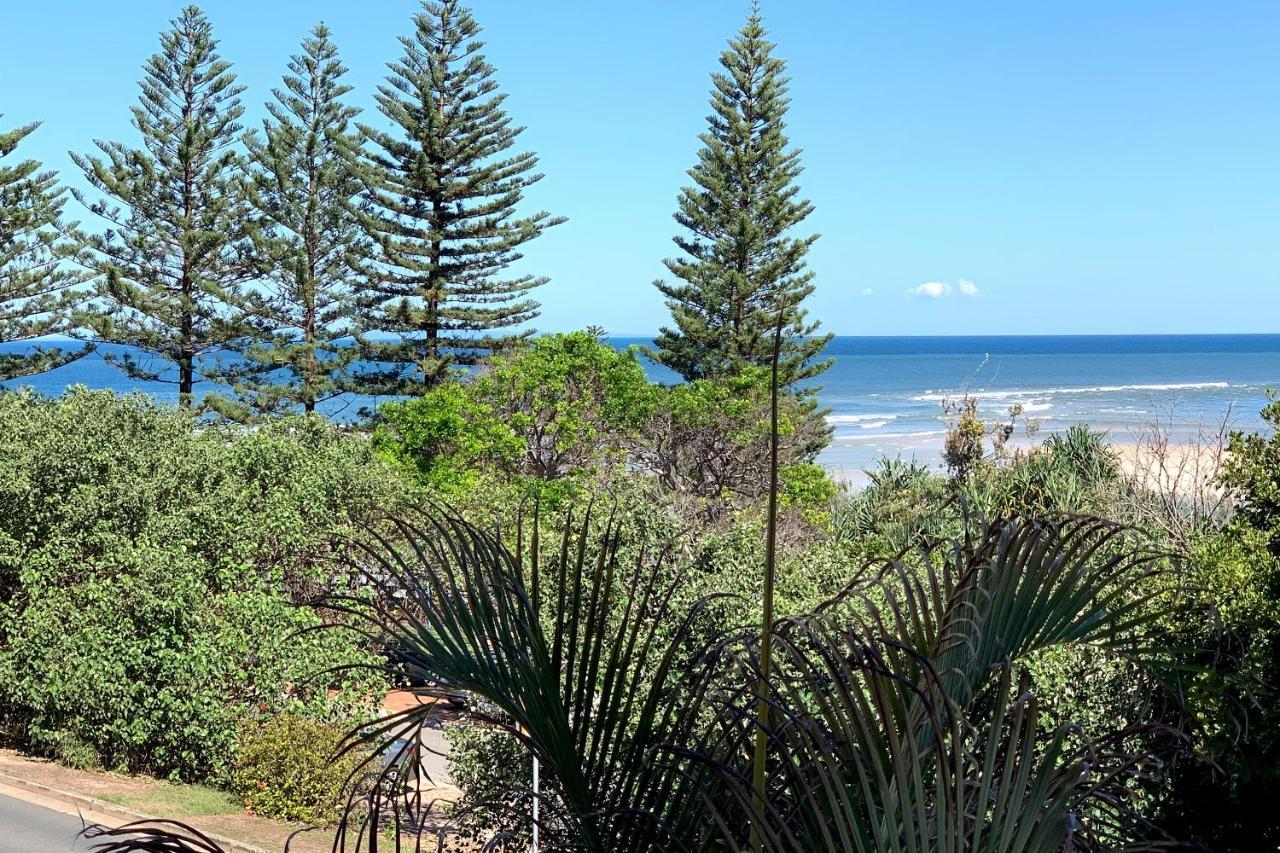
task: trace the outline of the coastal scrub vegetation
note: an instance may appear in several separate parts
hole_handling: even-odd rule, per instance
[[[265,815],[336,825],[335,850],[463,844],[492,849],[574,850],[947,850],[1258,849],[1280,845],[1280,822],[1267,799],[1280,778],[1280,446],[1274,434],[1231,435],[1221,470],[1186,485],[1127,472],[1106,437],[1081,425],[1023,447],[1010,440],[1023,413],[992,423],[969,397],[950,404],[944,470],[886,459],[858,491],[837,483],[815,462],[832,435],[815,396],[826,340],[802,305],[813,289],[799,155],[784,134],[789,82],[756,7],[719,61],[708,128],[677,209],[679,255],[658,287],[673,315],[650,350],[619,351],[597,330],[533,336],[538,276],[522,255],[559,217],[522,208],[539,175],[510,118],[471,11],[456,0],[423,3],[376,98],[382,125],[359,121],[333,34],[316,26],[292,60],[260,130],[243,131],[242,89],[200,9],[182,9],[144,70],[135,144],[99,142],[100,155],[75,158],[98,199],[80,194],[89,222],[67,222],[57,179],[32,161],[0,166],[0,344],[69,332],[84,342],[4,352],[0,378],[23,377],[85,355],[96,345],[131,376],[177,383],[179,405],[76,387],[54,400],[24,389],[0,392],[0,738],[61,762],[219,784]],[[87,829],[103,851],[217,849],[172,824]],[[421,758],[446,709],[456,804],[432,799]],[[349,393],[389,397],[345,425],[316,413]],[[424,701],[391,714],[378,703],[394,687]],[[684,382],[650,382],[644,358],[674,369]],[[35,127],[0,133],[0,158],[8,157]],[[194,386],[207,378],[218,390],[197,401]],[[1263,414],[1280,427],[1280,402]]]
[[[13,744],[81,764],[189,780],[225,780],[239,718],[255,708],[361,720],[384,682],[360,670],[323,671],[372,659],[378,649],[339,634],[304,632],[329,621],[323,611],[303,606],[338,582],[321,560],[333,535],[366,527],[374,517],[403,505],[409,491],[373,455],[367,443],[317,419],[288,420],[235,436],[213,426],[197,429],[193,415],[139,398],[81,389],[54,401],[26,392],[0,395],[0,733]]]

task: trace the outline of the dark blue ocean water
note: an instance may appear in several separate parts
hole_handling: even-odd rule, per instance
[[[1002,418],[1011,406],[1020,403],[1028,416],[1039,423],[1039,437],[1084,422],[1109,432],[1114,441],[1130,441],[1143,426],[1157,419],[1184,437],[1229,415],[1239,428],[1260,430],[1266,387],[1280,387],[1280,335],[1148,335],[1140,336],[866,337],[835,337],[828,350],[836,364],[820,378],[820,400],[830,411],[836,438],[821,460],[832,470],[854,478],[883,455],[901,455],[936,464],[945,429],[941,401],[967,391],[978,400],[984,419]],[[135,382],[94,355],[60,369],[25,381],[43,393],[58,394],[70,383],[122,391],[140,390],[166,401],[177,401],[173,385]],[[378,401],[367,399],[332,400],[325,412],[339,418],[353,418],[360,409]],[[671,372],[649,365],[651,376],[658,381],[675,381]],[[620,347],[647,342],[638,338],[617,338],[610,341]],[[203,384],[197,393],[214,388]]]

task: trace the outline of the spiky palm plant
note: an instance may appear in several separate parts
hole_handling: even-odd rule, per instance
[[[498,537],[443,511],[399,523],[396,538],[373,539],[350,548],[344,559],[367,579],[363,592],[332,602],[368,634],[387,644],[424,694],[468,693],[486,701],[479,715],[510,732],[541,762],[543,850],[769,850],[1030,851],[1112,849],[1144,838],[1131,801],[1137,784],[1157,766],[1133,745],[1143,732],[1127,727],[1094,739],[1069,726],[1049,724],[1019,665],[1031,655],[1064,645],[1087,644],[1147,662],[1157,659],[1144,630],[1164,606],[1151,579],[1163,563],[1125,528],[1095,519],[1005,520],[979,526],[968,539],[927,548],[918,555],[864,567],[845,591],[809,615],[776,621],[771,632],[775,657],[770,675],[766,798],[756,796],[753,755],[758,729],[759,634],[730,631],[713,644],[689,647],[689,616],[668,610],[674,580],[661,550],[624,560],[619,520],[565,522],[551,550],[532,539],[508,549]],[[417,850],[422,831],[441,832],[440,818],[418,796],[414,737],[432,711],[424,704],[351,736],[349,744],[381,747],[378,783],[355,796],[334,850],[347,850],[357,835],[373,846],[381,828],[395,827],[391,850]],[[111,835],[100,850],[209,850],[206,840],[161,848]]]
[[[1133,807],[1142,782],[1158,769],[1158,762],[1134,747],[1150,732],[1142,726],[1124,727],[1094,739],[1070,725],[1050,725],[1019,663],[1040,652],[1071,644],[1087,644],[1151,664],[1161,663],[1161,653],[1148,645],[1144,631],[1164,605],[1154,577],[1163,559],[1129,542],[1126,528],[1096,519],[1070,519],[1054,522],[1008,519],[985,525],[969,540],[926,550],[921,562],[894,560],[868,569],[842,593],[811,614],[775,624],[774,701],[769,729],[772,782],[764,808],[745,784],[733,784],[743,771],[723,772],[722,789],[734,797],[716,810],[723,826],[755,826],[768,850],[1025,851],[1116,849],[1149,834]],[[757,647],[746,639],[732,654],[735,666],[749,674],[759,671]],[[725,703],[725,714],[744,701],[736,697]]]

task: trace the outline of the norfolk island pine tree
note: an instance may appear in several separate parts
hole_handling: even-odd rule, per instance
[[[108,226],[104,232],[87,236],[84,263],[94,278],[98,306],[76,313],[77,324],[102,341],[125,345],[172,364],[178,373],[175,380],[128,354],[103,356],[136,379],[177,383],[181,405],[190,407],[201,361],[237,344],[249,331],[244,315],[244,284],[254,277],[246,246],[247,205],[242,187],[243,162],[233,145],[239,140],[242,89],[228,63],[219,56],[209,21],[196,6],[187,6],[161,36],[161,50],[147,61],[138,105],[132,108],[133,122],[141,135],[142,148],[131,148],[120,142],[97,141],[102,157],[71,154],[91,186],[105,197],[91,203],[80,190],[72,193]]]
[[[786,310],[780,369],[782,385],[790,387],[823,373],[832,362],[817,360],[831,335],[815,335],[819,322],[809,321],[801,303],[814,289],[804,258],[818,235],[795,237],[790,234],[813,210],[811,203],[799,198],[800,150],[789,149],[784,122],[789,103],[785,63],[774,55],[757,5],[746,23],[719,58],[722,71],[712,74],[711,113],[696,165],[688,172],[694,184],[681,190],[675,220],[686,230],[672,239],[684,254],[664,262],[675,280],[655,282],[672,314],[673,326],[661,329],[650,355],[688,380],[736,374],[749,365],[768,369],[772,359],[772,339],[778,309]]]
[[[35,122],[8,131],[0,131],[0,344],[29,341],[68,330],[67,311],[83,299],[83,293],[75,287],[83,278],[67,265],[77,247],[65,234],[75,226],[61,222],[65,190],[59,186],[56,175],[34,160],[5,161],[39,125]],[[92,347],[68,349],[31,345],[25,353],[0,353],[0,382],[55,369],[88,353]]]
[[[318,24],[289,63],[281,88],[274,89],[260,133],[245,134],[251,169],[244,186],[253,214],[247,226],[255,267],[265,288],[245,294],[255,333],[245,341],[240,362],[221,371],[219,377],[233,384],[238,400],[222,405],[223,412],[239,419],[300,409],[306,412],[347,390],[347,369],[358,352],[351,344],[349,314],[360,261],[368,257],[369,241],[362,228],[367,191],[377,181],[376,172],[362,158],[363,135],[352,124],[361,110],[342,101],[352,88],[341,81],[346,72],[327,28]]]
[[[523,325],[537,316],[539,305],[528,294],[549,279],[529,274],[506,276],[508,266],[522,257],[521,247],[564,219],[541,211],[522,217],[515,213],[527,188],[541,179],[534,152],[508,153],[523,129],[512,125],[478,37],[480,29],[468,9],[456,0],[426,2],[414,19],[414,34],[400,38],[403,52],[376,96],[380,111],[393,123],[390,132],[362,126],[371,141],[370,161],[382,174],[383,184],[372,193],[372,209],[367,222],[377,252],[356,302],[362,358],[374,366],[353,375],[361,392],[371,394],[417,394],[447,378],[453,365],[473,365],[489,352],[513,346],[534,332]]]

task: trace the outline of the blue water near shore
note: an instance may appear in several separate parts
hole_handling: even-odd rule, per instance
[[[1114,441],[1127,442],[1155,419],[1171,427],[1176,438],[1185,438],[1231,414],[1232,422],[1241,429],[1263,429],[1259,413],[1268,387],[1280,387],[1280,335],[1145,335],[1139,336],[865,337],[836,337],[827,352],[836,362],[820,379],[820,400],[829,410],[835,438],[821,460],[829,469],[853,479],[883,456],[902,456],[937,465],[944,431],[942,400],[967,392],[978,400],[983,419],[1000,419],[1017,403],[1039,425],[1039,438],[1081,422],[1108,432]],[[71,383],[123,391],[140,390],[164,401],[177,401],[173,385],[133,381],[95,354],[58,370],[23,381],[45,394],[58,394]],[[330,401],[325,413],[350,420],[378,400],[354,398]],[[668,371],[648,365],[654,380],[670,382],[677,379]],[[610,341],[620,347],[647,342],[639,338],[615,338]],[[197,389],[197,396],[216,387],[206,382]]]

